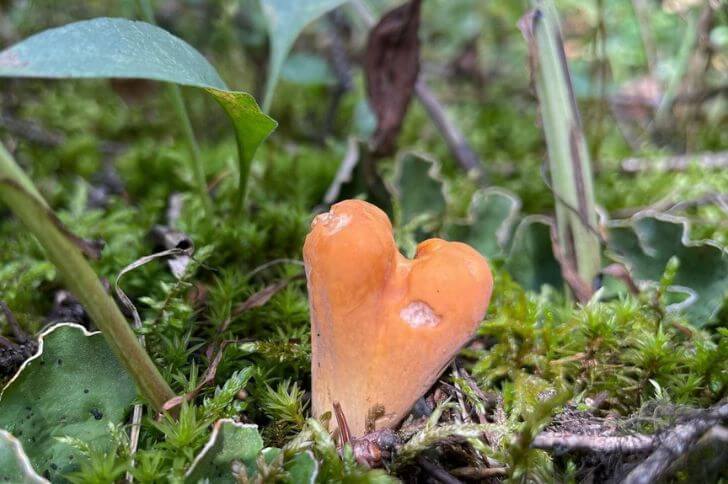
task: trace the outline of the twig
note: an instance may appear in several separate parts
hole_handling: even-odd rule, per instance
[[[475,171],[478,176],[483,176],[480,160],[477,155],[472,149],[466,140],[463,134],[452,122],[448,117],[443,106],[421,77],[415,85],[415,93],[418,99],[428,113],[430,117],[439,130],[454,157],[462,168],[468,172]]]
[[[140,436],[141,422],[143,415],[143,406],[140,404],[134,404],[129,440],[130,454],[130,466],[132,469],[135,465],[135,455],[138,449],[139,438]],[[125,476],[127,483],[132,483],[134,479],[130,469],[128,470]]]
[[[327,190],[323,200],[324,205],[330,205],[337,200],[343,185],[351,180],[356,166],[359,161],[360,155],[359,148],[359,144],[356,138],[352,136],[348,139],[346,152],[333,181]]]
[[[710,205],[715,205],[728,214],[728,194],[714,193],[708,193],[697,198],[683,201],[675,201],[675,197],[680,194],[676,193],[670,193],[665,197],[650,205],[646,206],[630,207],[614,211],[612,214],[613,218],[628,218],[640,212],[661,212],[673,214],[683,212],[690,209]]]
[[[9,325],[13,334],[18,342],[22,344],[29,341],[28,335],[22,330],[17,320],[14,315],[10,309],[4,301],[0,301],[0,309],[4,315],[8,325]]]
[[[643,158],[629,158],[622,161],[620,169],[623,173],[633,174],[647,171],[664,172],[669,172],[684,171],[694,164],[702,169],[713,169],[718,170],[728,168],[728,151],[722,151],[720,152],[709,152],[672,156],[657,159]]]
[[[417,463],[430,474],[434,477],[441,482],[445,484],[461,484],[463,482],[456,478],[440,466],[432,462],[423,456],[418,456]]]
[[[458,405],[460,409],[460,418],[462,419],[462,423],[472,423],[472,420],[467,410],[463,396],[463,392],[456,380],[452,383],[457,390],[456,395],[458,401]],[[453,360],[452,367],[452,371],[453,375],[456,379],[460,378],[460,374],[458,370],[457,363]],[[456,414],[456,420],[459,418]]]
[[[647,484],[658,481],[663,477],[673,461],[687,452],[691,444],[711,428],[723,421],[728,419],[728,403],[724,403],[712,408],[708,411],[677,425],[659,438],[659,445],[646,460],[632,470],[624,480],[622,484]]]
[[[672,463],[664,475],[669,478],[674,476],[678,472],[682,471],[689,475],[694,482],[710,482],[721,476],[725,477],[725,472],[728,467],[728,427],[717,425],[709,430],[689,449],[687,453]]]
[[[486,479],[494,477],[507,476],[507,468],[503,467],[463,467],[451,470],[450,473],[454,476],[472,480],[481,479]]]
[[[467,142],[465,137],[455,124],[448,118],[444,107],[436,96],[429,88],[421,76],[415,86],[415,94],[442,135],[454,157],[462,168],[468,172],[474,171],[479,176],[483,176],[481,163],[478,157]],[[350,5],[367,28],[371,28],[376,24],[376,19],[369,7],[360,0],[353,0]]]
[[[531,447],[543,450],[553,450],[557,453],[575,452],[604,453],[636,454],[649,452],[656,446],[655,437],[640,434],[623,436],[613,436],[581,435],[557,432],[542,432],[534,438]]]

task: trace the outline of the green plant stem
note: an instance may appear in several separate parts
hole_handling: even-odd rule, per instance
[[[205,209],[208,215],[212,215],[213,211],[213,205],[207,189],[207,185],[203,163],[199,145],[194,134],[191,121],[185,104],[181,89],[178,85],[172,84],[168,84],[167,89],[171,99],[172,105],[178,118],[189,147],[191,156],[191,168],[193,172],[196,186]],[[144,20],[152,25],[156,25],[153,9],[149,0],[139,0],[139,6]]]
[[[547,145],[550,170],[555,197],[556,217],[559,242],[565,258],[572,263],[580,279],[590,287],[600,268],[600,244],[596,229],[597,225],[591,166],[565,54],[557,12],[551,0],[533,0],[534,9],[531,42],[535,43],[531,52],[536,56],[534,74],[537,94],[540,104],[543,127]]]
[[[96,326],[100,328],[110,347],[132,376],[141,394],[157,411],[161,411],[163,404],[175,395],[160,373],[111,297],[106,291],[80,249],[62,228],[35,187],[2,144],[0,144],[0,198],[42,245],[49,259],[53,263],[71,291],[79,300]]]

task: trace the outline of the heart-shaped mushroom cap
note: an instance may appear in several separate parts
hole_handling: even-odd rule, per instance
[[[316,217],[304,245],[304,255],[311,311],[313,412],[316,418],[331,410],[334,401],[340,402],[352,434],[358,436],[370,430],[395,426],[407,415],[415,401],[427,391],[460,348],[471,338],[487,309],[492,289],[492,277],[486,260],[472,248],[462,243],[431,239],[419,244],[415,258],[411,261],[399,253],[392,234],[392,227],[387,215],[375,206],[361,200],[347,200],[333,206],[330,211]]]

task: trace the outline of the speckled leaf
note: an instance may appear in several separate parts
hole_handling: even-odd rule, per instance
[[[518,216],[521,204],[519,199],[513,194],[500,188],[486,188],[476,192],[471,201],[467,220],[451,223],[446,226],[444,231],[447,238],[468,243],[487,257],[493,259],[504,257],[509,243],[513,226]]]
[[[439,172],[439,166],[436,161],[422,155],[411,153],[406,153],[399,157],[396,163],[396,170],[394,180],[394,188],[395,196],[398,201],[399,211],[399,226],[405,226],[416,221],[432,219],[443,215],[446,208],[446,199],[444,193],[444,183]]]
[[[263,442],[256,425],[237,423],[230,419],[223,419],[216,422],[209,440],[195,459],[186,476],[185,482],[192,484],[200,482],[231,483],[237,482],[232,473],[232,464],[237,461],[246,467],[248,478],[256,473],[256,459],[263,447]]]
[[[631,272],[633,278],[639,281],[659,281],[670,258],[674,256],[678,257],[680,264],[673,284],[689,288],[696,294],[697,300],[685,308],[685,313],[692,324],[698,327],[702,327],[710,323],[722,306],[728,294],[728,251],[713,241],[691,241],[689,237],[689,227],[686,219],[656,213],[639,215],[629,220],[609,222],[608,247],[614,259],[624,262]]]
[[[73,324],[59,324],[40,334],[40,351],[26,362],[13,379],[6,385],[0,398],[0,426],[18,438],[37,472],[55,482],[60,476],[76,469],[78,451],[57,438],[66,436],[79,438],[92,447],[102,449],[110,445],[109,423],[121,423],[136,396],[136,390],[131,378],[111,352],[100,333],[87,333],[83,327]]]
[[[258,147],[275,128],[277,123],[261,111],[253,97],[245,92],[230,91],[213,67],[202,55],[187,43],[158,27],[142,22],[116,18],[96,18],[46,30],[28,38],[0,53],[0,77],[63,78],[131,78],[156,80],[204,89],[213,96],[224,109],[234,125],[239,151],[240,171],[246,175],[253,156]]]
[[[260,0],[260,4],[267,22],[270,42],[270,57],[265,97],[263,105],[265,111],[269,109],[273,94],[276,87],[282,66],[293,44],[298,36],[307,25],[345,2],[347,0]]]
[[[563,281],[560,267],[553,254],[550,232],[551,228],[551,221],[546,217],[535,215],[523,217],[515,232],[506,262],[505,268],[518,283],[528,290],[539,291],[545,283],[559,289],[563,288]]]
[[[37,474],[34,470],[20,442],[13,436],[4,430],[0,430],[0,482],[16,483],[21,484],[35,484],[48,483],[48,481]]]

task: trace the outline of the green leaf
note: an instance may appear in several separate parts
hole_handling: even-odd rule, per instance
[[[659,282],[667,263],[675,255],[680,262],[672,285],[685,287],[694,291],[697,299],[685,308],[685,313],[693,326],[704,327],[711,323],[723,305],[728,295],[728,253],[725,248],[712,241],[692,241],[689,237],[689,225],[687,219],[661,214],[642,214],[627,220],[609,222],[608,247],[614,259],[625,263],[635,280]]]
[[[132,380],[110,350],[100,333],[89,333],[79,325],[65,323],[54,326],[41,334],[39,352],[26,362],[12,380],[6,385],[0,398],[0,426],[16,436],[26,450],[28,457],[36,470],[53,481],[76,469],[80,455],[79,451],[67,443],[57,440],[61,437],[77,438],[95,449],[108,449],[112,443],[108,425],[122,423],[136,396],[136,390]]]
[[[307,25],[345,2],[345,0],[260,0],[260,4],[267,22],[270,42],[270,55],[269,68],[263,104],[264,112],[269,110],[273,95],[282,66],[293,44],[298,36]]]
[[[246,469],[248,477],[255,475],[256,469],[256,459],[263,447],[263,442],[256,425],[238,423],[230,419],[221,419],[215,423],[210,439],[195,459],[187,473],[185,483],[197,483],[206,479],[210,482],[221,483],[237,483],[232,473],[232,465],[234,461],[242,463]]]
[[[286,469],[289,474],[291,483],[300,484],[308,483],[312,484],[315,483],[318,475],[319,465],[312,452],[308,450],[307,451],[297,454],[288,461],[286,465]]]
[[[447,225],[444,231],[447,238],[464,242],[470,245],[487,257],[492,259],[504,257],[511,237],[512,228],[519,214],[521,202],[514,194],[503,189],[494,187],[478,190],[474,195],[470,203],[468,218],[464,221],[458,221]]]
[[[531,215],[523,218],[519,224],[514,234],[505,268],[517,282],[527,290],[540,291],[541,287],[546,284],[559,289],[563,287],[560,265],[554,257],[553,252],[550,233],[552,221],[546,217],[538,215]]]
[[[4,430],[0,430],[0,481],[27,484],[35,484],[48,483],[48,481],[38,475],[34,470],[20,442],[12,435]]]
[[[98,18],[74,23],[41,32],[26,39],[0,53],[0,77],[53,78],[135,78],[155,80],[200,88],[211,94],[224,109],[234,125],[239,153],[239,164],[242,197],[253,156],[258,147],[276,127],[277,123],[261,111],[253,97],[248,93],[229,90],[216,71],[202,55],[187,43],[164,30],[148,23],[116,18]]]
[[[398,201],[399,211],[399,225],[403,227],[413,223],[432,221],[444,215],[447,203],[444,193],[444,183],[439,171],[439,164],[434,160],[423,155],[412,153],[405,153],[397,159],[394,180],[394,188],[395,196]]]

